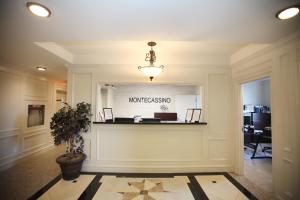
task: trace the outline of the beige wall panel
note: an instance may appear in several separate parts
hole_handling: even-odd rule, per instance
[[[194,161],[202,159],[202,154],[203,132],[200,127],[182,127],[174,125],[167,126],[128,125],[124,125],[107,128],[103,125],[99,131],[98,143],[99,147],[100,160],[142,160],[175,161],[180,160]]]
[[[231,126],[230,122],[231,123],[230,119],[231,113],[230,107],[231,105],[229,101],[229,97],[230,93],[229,88],[229,84],[228,77],[224,74],[209,74],[208,77],[208,102],[209,120],[209,124],[210,130],[213,132],[210,134],[222,134],[217,137],[226,137],[225,133],[229,131],[230,131]]]
[[[17,154],[19,150],[19,145],[18,136],[16,135],[13,135],[9,136],[0,138],[0,162],[2,157],[3,159],[3,157]]]
[[[210,139],[209,141],[208,150],[209,160],[216,161],[224,161],[228,160],[228,144],[227,140],[223,139],[213,139],[215,140]]]
[[[0,170],[4,169],[10,165],[16,163],[15,160],[32,154],[42,150],[42,149],[49,148],[52,144],[52,140],[49,129],[50,118],[53,112],[54,92],[54,82],[47,80],[43,80],[36,77],[24,74],[19,72],[7,70],[4,71],[0,70],[0,94],[0,111]],[[37,104],[46,106],[45,111],[44,125],[41,126],[27,127],[28,104]]]
[[[43,99],[47,99],[48,93],[48,81],[40,80],[29,78],[25,78],[24,87],[24,94],[26,99],[36,98]]]
[[[31,136],[26,136],[24,139],[24,151],[27,151],[33,149],[31,148],[39,147],[43,145],[49,144],[50,138],[50,137],[47,131],[43,132],[38,133],[40,134],[35,134]]]
[[[75,73],[74,75],[73,73],[74,83],[73,81],[74,87],[74,103],[76,104],[80,102],[84,102],[91,103],[92,93],[92,75],[90,74],[83,74]]]
[[[21,100],[21,77],[17,75],[4,72],[0,71],[0,112],[0,130],[3,130],[16,128],[20,128],[22,110],[21,112],[21,104],[20,106]],[[1,137],[1,133],[0,131],[0,135]]]

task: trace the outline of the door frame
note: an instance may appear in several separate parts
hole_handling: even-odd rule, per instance
[[[262,73],[249,77],[245,77],[240,79],[234,80],[233,84],[234,92],[234,118],[233,123],[234,121],[235,142],[236,151],[235,152],[235,162],[234,173],[238,174],[239,175],[244,175],[244,154],[243,156],[244,148],[244,139],[242,130],[243,128],[243,105],[242,86],[243,84],[254,81],[266,78],[270,78],[270,105],[272,108],[272,79],[271,72],[269,71],[267,72]]]

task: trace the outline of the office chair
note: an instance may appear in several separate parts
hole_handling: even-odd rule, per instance
[[[258,136],[256,142],[254,146],[254,151],[251,157],[251,159],[256,158],[271,158],[270,156],[256,157],[255,155],[257,151],[257,148],[261,140],[271,140],[271,128],[270,129],[271,123],[271,114],[269,113],[252,113],[252,118],[254,129],[254,135]],[[263,147],[262,151],[264,152],[273,149],[270,147]],[[267,132],[269,132],[270,133],[268,136]]]

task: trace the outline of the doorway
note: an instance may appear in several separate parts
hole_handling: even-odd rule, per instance
[[[56,97],[55,112],[56,112],[63,107],[64,107],[64,103],[65,105],[67,95],[65,90],[56,90]]]
[[[241,85],[242,99],[242,108],[243,118],[242,122],[243,146],[244,176],[251,182],[268,194],[272,194],[273,190],[272,183],[272,126],[271,122],[272,114],[270,94],[270,77],[265,78],[245,83]]]

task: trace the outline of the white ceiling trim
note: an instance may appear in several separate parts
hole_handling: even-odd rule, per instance
[[[230,64],[232,65],[238,62],[243,59],[252,55],[255,53],[267,48],[271,46],[271,44],[250,44],[242,48],[233,54],[230,59]]]
[[[145,65],[149,64],[145,60],[145,54],[149,52],[150,48],[147,46],[147,42],[135,41],[127,42],[129,41],[117,41],[119,42],[111,41],[102,42],[100,41],[84,41],[82,42],[67,42],[63,43],[45,42],[36,42],[37,45],[45,49],[51,53],[69,62],[70,65],[97,65],[101,64],[110,65]],[[157,60],[156,64],[159,65],[212,65],[230,65],[230,56],[245,45],[240,44],[219,44],[203,42],[170,41],[159,41],[157,46],[153,47],[156,53]]]
[[[54,42],[34,42],[36,45],[43,48],[57,56],[72,64],[74,63],[74,56],[68,51],[61,46]]]

